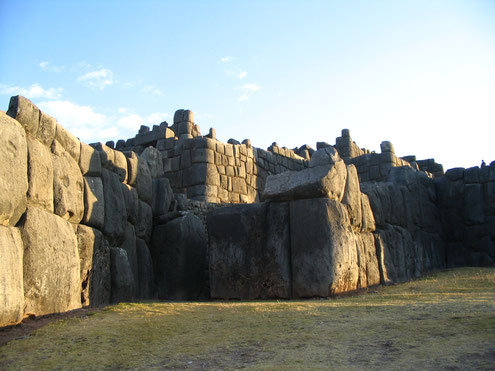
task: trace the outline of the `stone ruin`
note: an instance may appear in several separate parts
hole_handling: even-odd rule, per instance
[[[442,166],[433,160],[418,160],[413,156],[398,158],[390,141],[381,143],[381,154],[359,148],[345,128],[334,146],[318,141],[315,151],[308,144],[291,150],[273,143],[266,151],[252,146],[250,140],[219,142],[213,128],[203,137],[191,111],[181,109],[175,113],[173,126],[164,122],[152,128],[142,127],[133,139],[86,145],[23,96],[11,97],[7,113],[0,113],[0,326],[16,324],[24,318],[131,300],[281,299],[327,297],[376,285],[402,282],[436,269],[469,265],[488,266],[495,263],[495,162],[483,167],[449,169],[444,175]]]

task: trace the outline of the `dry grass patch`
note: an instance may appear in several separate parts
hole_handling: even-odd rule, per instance
[[[241,302],[177,303],[152,302],[116,305],[80,318],[72,318],[51,323],[25,338],[12,341],[0,348],[0,369],[33,369],[74,368],[91,369],[114,368],[158,368],[222,369],[243,368],[266,369],[462,369],[495,369],[495,268],[464,268],[441,272],[419,280],[400,285],[374,289],[366,294],[328,300]]]

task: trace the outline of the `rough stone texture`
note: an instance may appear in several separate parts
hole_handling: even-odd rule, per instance
[[[238,205],[219,208],[208,214],[207,218],[209,241],[209,258],[210,290],[211,298],[242,299],[291,298],[289,214],[288,203],[264,203],[262,204]]]
[[[77,235],[78,249],[80,261],[81,293],[81,302],[83,306],[89,306],[96,307],[110,303],[111,278],[110,273],[110,257],[109,249],[104,242],[103,235],[99,230],[83,225],[78,225],[76,235]]]
[[[152,254],[155,265],[155,273],[159,299],[182,300],[195,300],[206,295],[205,290],[207,275],[207,237],[201,219],[189,213],[184,216],[173,220],[164,225],[156,226],[153,233],[152,242]]]
[[[106,169],[102,169],[102,181],[103,181],[105,213],[104,220],[103,232],[108,238],[111,245],[118,246],[123,242],[126,226],[127,218],[125,201],[123,196],[121,184],[117,175]]]
[[[34,137],[36,137],[38,131],[40,112],[37,106],[33,104],[29,99],[19,95],[11,97],[8,110],[7,115],[15,119],[22,125],[26,132],[30,134]]]
[[[50,147],[55,137],[56,132],[57,122],[54,118],[45,113],[40,111],[39,124],[36,137],[46,146]]]
[[[127,160],[125,156],[122,152],[118,151],[114,151],[113,164],[113,166],[112,171],[118,175],[119,177],[120,182],[126,183],[128,175],[126,174],[128,173],[127,168]]]
[[[64,219],[74,223],[79,223],[83,217],[84,211],[84,186],[83,179],[78,164],[58,142],[57,140],[54,140],[52,146],[54,179],[53,183],[54,209],[55,214],[60,216]]]
[[[128,260],[126,251],[121,248],[110,247],[110,259],[111,281],[111,302],[115,303],[122,302],[128,302],[134,300],[136,288],[132,271]]]
[[[329,145],[327,147],[323,147],[319,149],[313,153],[309,162],[309,167],[324,166],[330,164],[332,165],[336,163],[341,160],[339,154],[335,148]]]
[[[329,166],[320,166],[299,171],[284,172],[280,174],[268,176],[266,182],[262,197],[265,200],[282,201],[326,197],[341,201],[345,187],[347,173],[345,163],[341,161]]]
[[[23,271],[23,245],[18,228],[0,226],[0,297],[0,327],[16,324],[22,320],[24,311]]]
[[[0,112],[0,156],[1,160],[0,173],[0,224],[14,227],[25,210],[27,202],[26,193],[28,189],[27,168],[27,152],[26,135],[21,125],[16,121],[5,114]]]
[[[92,177],[84,176],[84,214],[81,223],[97,228],[102,230],[105,222],[105,200],[102,180],[98,177]]]
[[[339,293],[356,290],[359,278],[359,268],[355,237],[350,228],[350,223],[346,208],[336,200],[322,199],[312,199],[310,200],[299,200],[290,202],[290,220],[292,271],[292,293],[294,298],[317,297],[327,297]]]
[[[142,201],[139,201],[138,216],[136,224],[136,236],[143,239],[147,242],[149,242],[151,238],[152,228],[153,212],[151,206]]]
[[[54,186],[53,182],[54,178],[53,162],[51,153],[47,147],[37,140],[27,136],[28,156],[28,184],[29,184],[27,196],[30,204],[38,205],[48,211],[53,213],[54,209],[53,198],[53,192]]]
[[[127,216],[127,220],[134,225],[136,224],[138,220],[139,204],[139,200],[138,195],[136,189],[126,184],[121,184],[124,198],[125,202]]]
[[[150,146],[145,149],[139,157],[147,162],[150,170],[150,173],[153,178],[157,178],[163,176],[164,173],[163,168],[163,164],[161,154],[156,148]]]
[[[38,316],[51,313],[64,312],[81,307],[81,295],[80,264],[76,237],[72,226],[61,218],[30,205],[20,223],[20,230],[24,246],[23,267],[24,292],[25,300],[25,313]]]
[[[136,296],[141,299],[152,299],[154,296],[154,281],[153,264],[151,254],[147,245],[145,241],[138,238],[136,241],[137,265],[138,265],[138,284]]]
[[[363,216],[362,211],[361,194],[358,175],[355,166],[351,164],[347,166],[347,173],[346,184],[343,198],[342,203],[347,206],[350,218],[351,224],[358,232],[361,229]]]
[[[135,186],[137,177],[138,175],[138,169],[139,159],[135,152],[123,152],[126,157],[128,174],[127,183],[132,186]]]
[[[138,170],[135,183],[135,186],[137,190],[139,199],[145,202],[150,206],[152,202],[152,179],[150,170],[147,161],[143,160],[144,159],[139,158],[138,163]]]
[[[79,162],[80,152],[81,145],[79,140],[72,134],[66,129],[64,127],[57,123],[55,135],[55,140],[62,145],[62,146],[72,157],[77,164]]]
[[[90,146],[82,142],[81,143],[79,162],[79,166],[82,174],[88,176],[101,176],[101,164],[100,153]]]
[[[133,224],[127,223],[125,232],[124,241],[120,247],[126,251],[128,261],[132,271],[135,284],[137,287],[138,279],[138,266],[136,248],[136,234]]]
[[[170,205],[173,199],[173,192],[168,179],[163,177],[153,179],[153,203],[152,201],[153,216],[159,217],[157,216],[163,215],[167,213],[170,207]]]

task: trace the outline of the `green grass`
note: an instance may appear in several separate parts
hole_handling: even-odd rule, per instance
[[[81,318],[59,320],[39,329],[26,338],[12,341],[0,348],[0,369],[102,369],[106,368],[229,369],[247,368],[260,369],[495,369],[495,268],[464,268],[436,273],[423,279],[399,285],[372,289],[369,293],[328,300],[241,302],[179,303],[150,302],[115,305]]]

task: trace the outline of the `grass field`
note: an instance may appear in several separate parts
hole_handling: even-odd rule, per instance
[[[375,288],[364,294],[328,300],[287,301],[178,303],[157,302],[121,304],[90,313],[83,317],[54,321],[21,339],[13,340],[0,348],[0,369],[101,369],[105,368],[174,369],[413,369],[495,369],[495,268],[464,268],[440,272],[416,281],[394,286]]]

